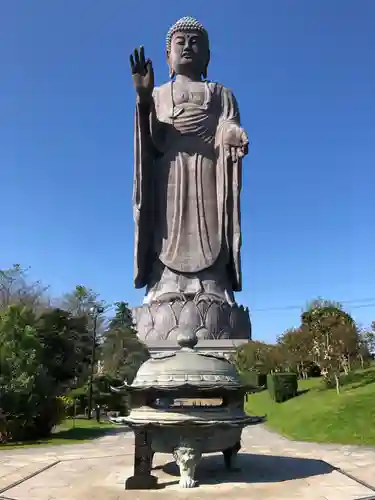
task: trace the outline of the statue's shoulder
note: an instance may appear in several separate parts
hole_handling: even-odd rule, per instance
[[[212,93],[221,96],[225,95],[229,96],[233,95],[232,90],[229,88],[218,82],[213,81],[209,81],[208,84]]]
[[[167,88],[170,88],[171,84],[171,81],[169,81],[165,83],[160,85],[160,86],[155,87],[155,90],[159,90]]]
[[[153,93],[153,98],[157,109],[159,106],[164,105],[170,101],[171,97],[171,84],[172,83],[168,82],[166,83],[154,88]]]
[[[223,87],[223,85],[218,82],[209,80],[211,81],[207,81],[207,84],[212,94],[220,94]]]
[[[171,84],[171,82],[167,82],[163,84],[154,88],[153,93],[154,96],[157,96],[162,95],[167,92],[170,92]]]
[[[207,82],[209,86],[213,89],[218,90],[216,91],[221,91],[221,89],[226,88],[221,83],[211,80],[210,80]]]

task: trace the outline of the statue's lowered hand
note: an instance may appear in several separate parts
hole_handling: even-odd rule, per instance
[[[130,56],[130,63],[134,87],[141,102],[148,102],[151,98],[154,87],[154,73],[151,60],[145,58],[144,48],[142,45],[139,50],[137,48]]]
[[[244,129],[235,124],[231,124],[226,128],[223,139],[226,149],[228,150],[233,161],[237,161],[239,157],[240,158],[244,157],[248,152],[248,148],[249,142],[248,137]]]

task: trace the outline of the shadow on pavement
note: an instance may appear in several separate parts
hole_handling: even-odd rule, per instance
[[[238,456],[237,466],[241,469],[237,471],[225,471],[222,457],[216,455],[203,457],[196,471],[196,479],[202,484],[237,483],[265,483],[280,482],[306,478],[314,476],[328,474],[332,472],[334,468],[325,462],[320,460],[301,458],[295,458],[283,456],[274,456],[240,453]],[[171,476],[179,476],[179,472],[175,462],[170,462],[154,469],[160,469],[165,473]],[[175,481],[167,483],[172,485]]]

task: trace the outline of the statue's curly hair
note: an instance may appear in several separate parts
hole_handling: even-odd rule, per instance
[[[172,40],[173,35],[178,32],[197,32],[202,34],[206,38],[208,50],[208,55],[209,53],[209,41],[208,34],[205,28],[199,21],[192,17],[187,16],[180,19],[173,25],[169,28],[166,38],[166,50],[168,57],[170,53]],[[208,58],[206,66],[202,72],[202,75],[205,80],[207,78],[207,74],[209,59],[209,54]],[[174,69],[170,67],[170,77],[173,78],[175,73],[174,74]]]
[[[208,42],[208,33],[204,27],[199,21],[192,17],[187,16],[178,20],[168,31],[166,38],[166,49],[168,54],[171,48],[171,44],[172,38],[174,33],[179,32],[191,32],[196,31],[204,35]]]

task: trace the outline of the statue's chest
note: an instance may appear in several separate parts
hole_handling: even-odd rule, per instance
[[[173,100],[175,105],[177,106],[189,103],[190,104],[194,104],[198,106],[203,106],[207,99],[206,91],[204,85],[200,86],[195,86],[187,87],[183,86],[174,86],[173,91]]]

